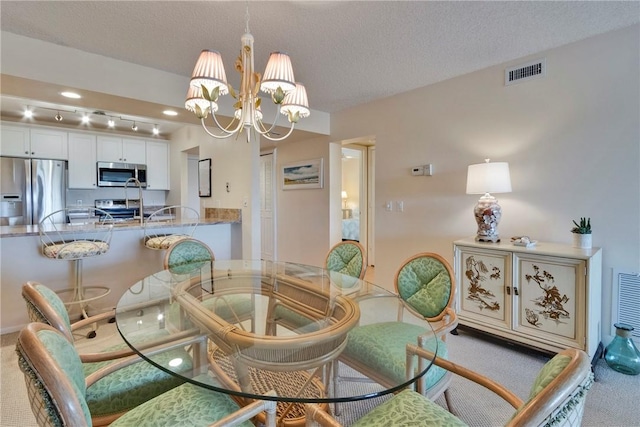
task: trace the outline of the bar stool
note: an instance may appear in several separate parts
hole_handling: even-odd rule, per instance
[[[167,250],[172,244],[184,239],[191,238],[199,222],[200,216],[198,212],[194,209],[186,206],[175,205],[155,210],[144,222],[144,238],[143,242],[146,248],[157,250]]]
[[[78,305],[83,318],[89,318],[87,310],[89,303],[104,297],[110,293],[110,288],[103,286],[84,286],[82,276],[82,265],[85,258],[102,255],[109,251],[113,227],[113,219],[110,214],[100,209],[89,207],[68,208],[53,212],[45,217],[39,224],[39,231],[42,253],[46,257],[57,260],[73,261],[75,277],[72,287],[58,291],[59,294],[72,293],[71,299],[64,302],[65,306]],[[94,322],[92,331],[87,334],[87,338],[92,338],[96,336],[97,324]]]

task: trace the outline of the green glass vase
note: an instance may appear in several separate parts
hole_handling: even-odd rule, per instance
[[[617,323],[613,325],[616,329],[616,335],[609,345],[605,348],[605,362],[613,369],[624,374],[631,375],[636,375],[640,374],[640,352],[636,347],[631,337],[631,332],[635,329],[631,326],[623,323]]]

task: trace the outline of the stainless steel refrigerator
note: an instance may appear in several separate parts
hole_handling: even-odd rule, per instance
[[[62,160],[32,159],[0,157],[0,225],[23,225],[38,224],[46,215],[66,207],[66,162]],[[60,222],[66,221],[61,216]]]

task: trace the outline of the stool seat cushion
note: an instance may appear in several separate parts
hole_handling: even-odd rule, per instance
[[[389,400],[378,406],[354,423],[352,427],[387,427],[444,426],[450,427],[467,426],[463,422],[442,407],[416,392],[408,390],[404,390]]]
[[[65,243],[59,243],[43,246],[43,254],[49,258],[58,259],[71,260],[100,255],[106,253],[109,249],[109,244],[101,241],[96,241],[79,240]]]
[[[142,426],[146,425],[158,427],[167,426],[175,427],[182,426],[204,426],[209,425],[240,409],[230,396],[197,386],[186,383],[140,405],[116,420],[109,426],[116,427]],[[200,382],[208,381],[215,386],[213,379],[203,374],[195,379]],[[245,427],[254,427],[251,422],[247,421],[239,425]]]
[[[151,249],[161,250],[165,250],[169,248],[172,244],[178,241],[189,238],[189,236],[183,235],[176,234],[172,235],[160,236],[148,238],[145,242],[145,246]]]

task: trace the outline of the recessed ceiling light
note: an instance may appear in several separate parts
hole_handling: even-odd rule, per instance
[[[72,92],[65,91],[67,92],[61,92],[60,94],[65,97],[74,99],[78,99],[82,96],[76,93]]]
[[[163,114],[170,116],[176,116],[179,114],[175,111],[171,110],[167,110],[163,111]]]
[[[83,115],[81,120],[83,124],[88,124],[90,122],[90,118],[87,114]]]

